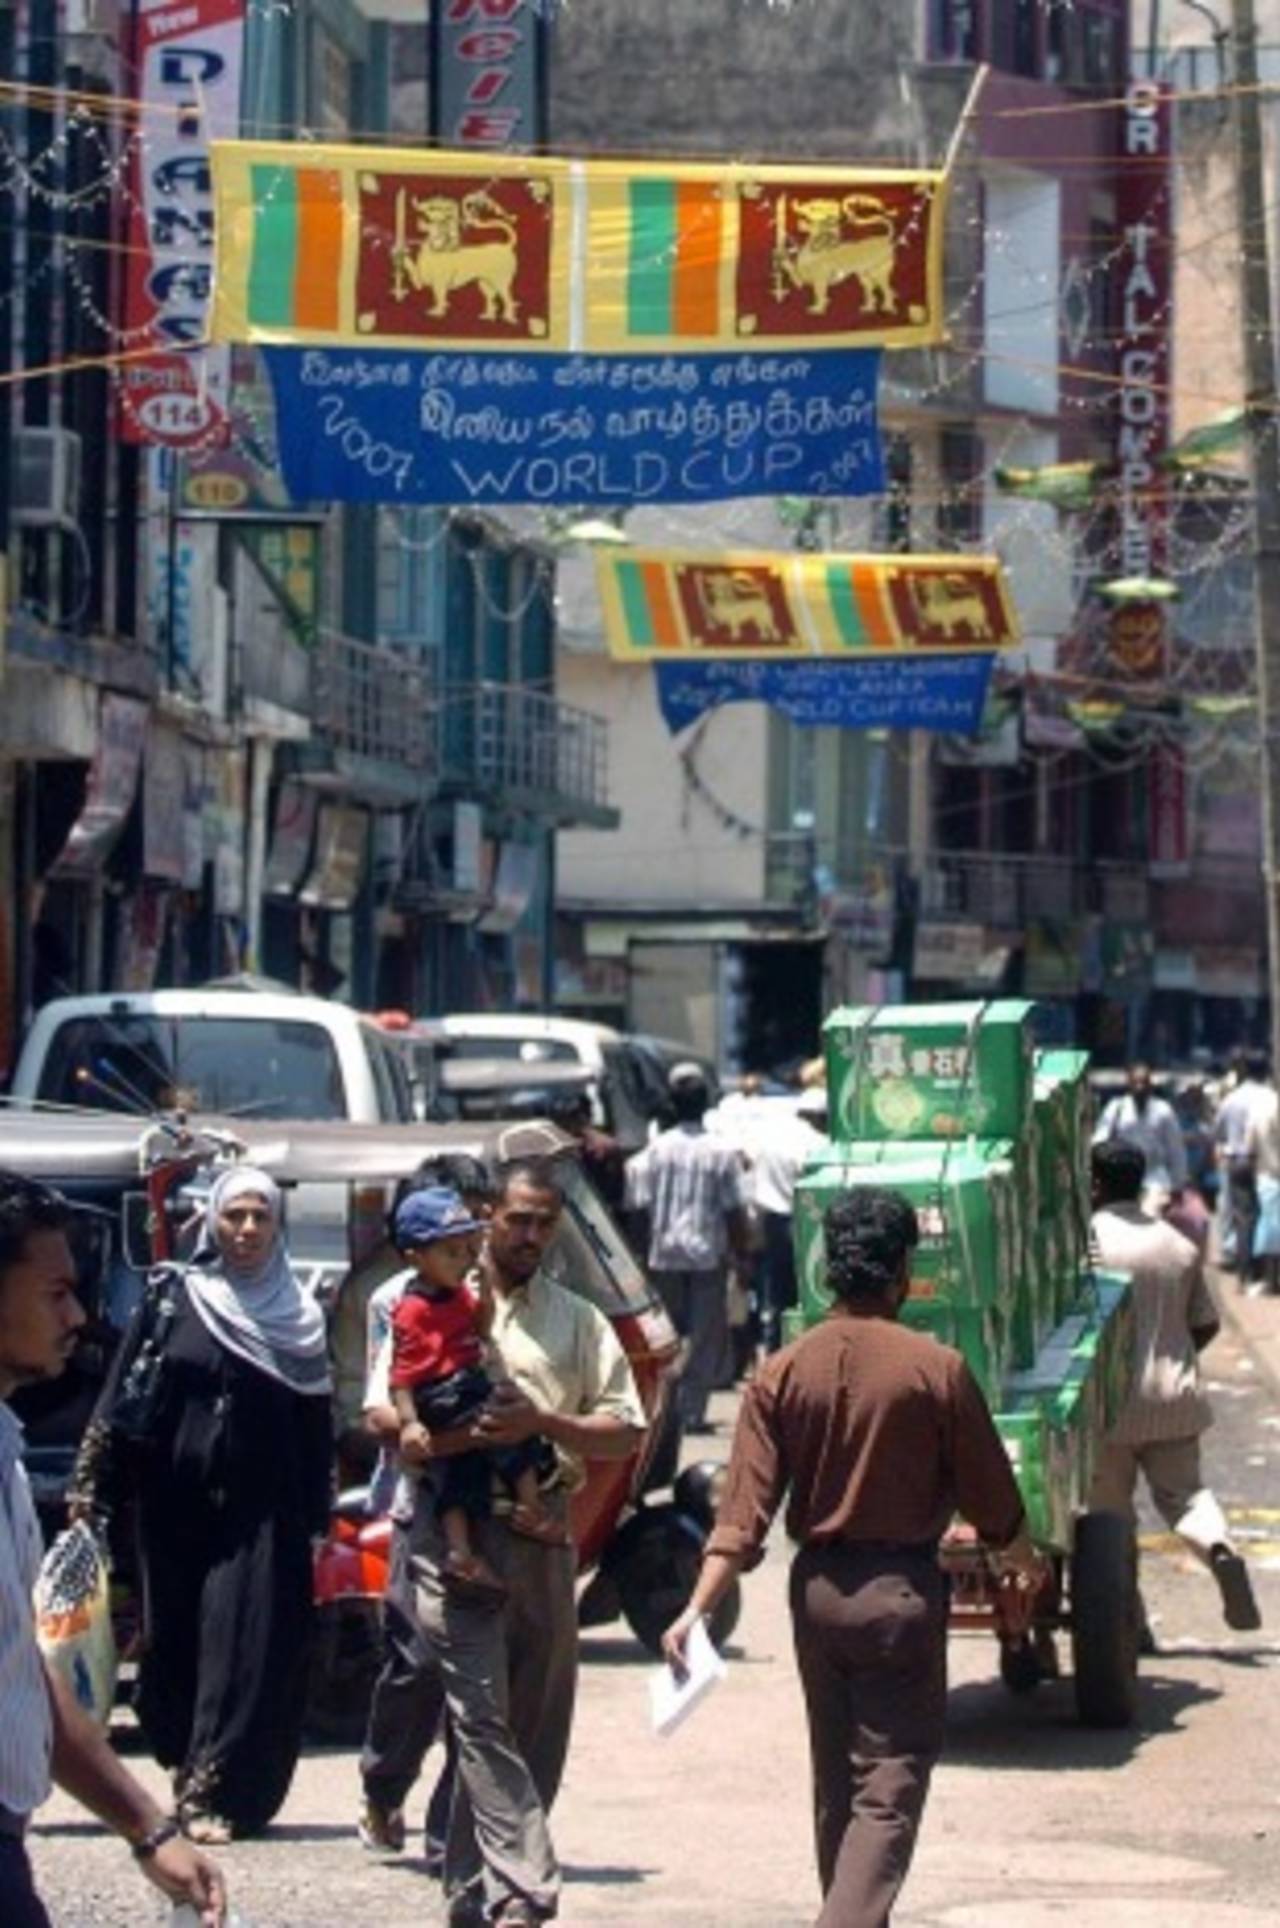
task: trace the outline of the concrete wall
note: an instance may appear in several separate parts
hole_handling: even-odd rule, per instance
[[[586,899],[603,906],[645,901],[707,910],[718,905],[760,903],[763,894],[764,846],[760,837],[742,838],[726,831],[708,804],[690,788],[658,707],[651,669],[617,664],[602,656],[564,654],[558,666],[558,693],[563,700],[608,718],[611,725],[610,784],[612,801],[622,806],[622,822],[617,832],[563,832],[559,839],[559,890],[564,899]],[[757,705],[737,705],[712,715],[696,749],[696,771],[715,799],[753,825],[762,823],[766,788],[767,712]]]
[[[917,159],[913,118],[905,115],[894,69],[917,56],[919,8],[913,0],[808,0],[789,10],[736,0],[577,0],[562,11],[556,31],[551,80],[551,140],[558,148],[578,142],[619,151],[722,152],[731,147],[763,158],[781,154]]]

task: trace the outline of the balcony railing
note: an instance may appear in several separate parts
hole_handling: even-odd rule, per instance
[[[608,724],[604,719],[569,706],[544,693],[515,685],[483,683],[453,690],[444,699],[445,758],[450,774],[549,810],[567,820],[596,815],[608,810]]]
[[[427,665],[419,658],[325,630],[317,640],[312,667],[312,729],[346,754],[417,771],[433,770],[437,761],[435,692]]]

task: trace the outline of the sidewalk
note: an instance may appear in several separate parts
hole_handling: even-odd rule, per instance
[[[1225,1320],[1244,1341],[1275,1396],[1280,1400],[1280,1293],[1253,1298],[1244,1296],[1235,1277],[1216,1266],[1211,1266],[1210,1277],[1215,1297]]]

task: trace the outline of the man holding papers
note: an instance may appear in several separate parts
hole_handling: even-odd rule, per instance
[[[818,1928],[882,1928],[908,1869],[945,1720],[946,1587],[936,1559],[939,1540],[957,1510],[972,1522],[1012,1576],[1030,1582],[1037,1568],[1015,1479],[981,1393],[959,1354],[896,1323],[919,1230],[912,1206],[895,1192],[870,1188],[848,1192],[828,1209],[825,1222],[828,1285],[836,1301],[827,1319],[767,1361],[745,1393],[720,1511],[689,1606],[664,1635],[665,1652],[678,1674],[685,1668],[694,1624],[713,1610],[739,1572],[759,1562],[769,1525],[785,1499],[787,1531],[798,1544],[790,1590],[796,1651],[810,1729],[818,1868],[825,1901]]]

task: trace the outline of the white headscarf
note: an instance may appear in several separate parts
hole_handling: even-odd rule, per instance
[[[210,1193],[204,1237],[183,1277],[193,1306],[211,1335],[227,1350],[301,1394],[326,1396],[331,1389],[324,1316],[318,1305],[301,1290],[290,1265],[282,1230],[283,1207],[280,1190],[269,1175],[253,1167],[239,1166],[219,1176]],[[252,1195],[265,1201],[275,1230],[271,1249],[261,1265],[246,1269],[220,1246],[217,1219],[235,1199]]]

